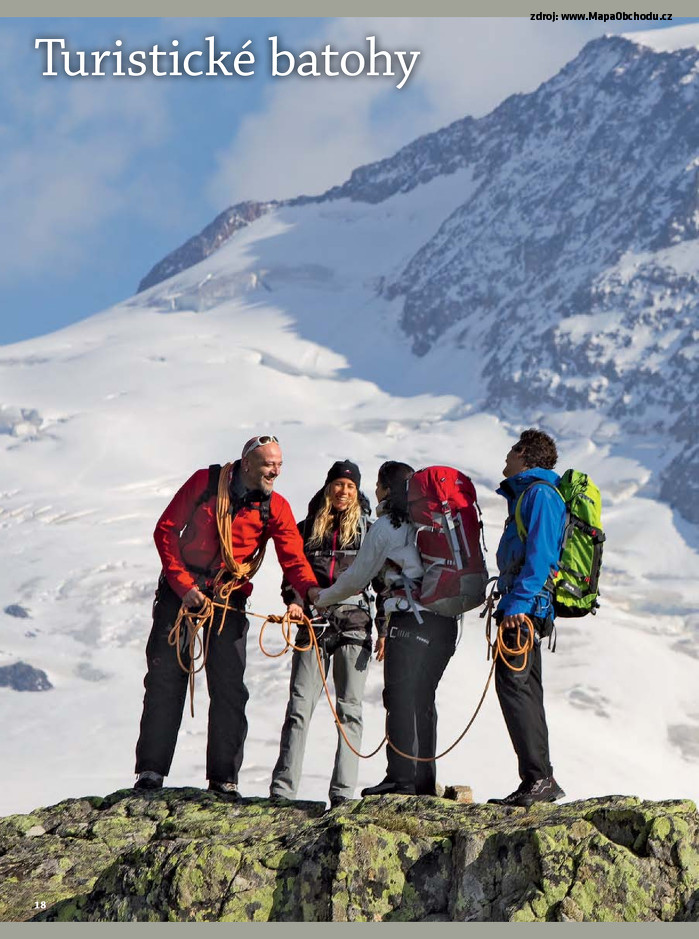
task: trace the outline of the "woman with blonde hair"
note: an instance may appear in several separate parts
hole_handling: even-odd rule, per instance
[[[416,530],[408,512],[407,483],[415,471],[409,464],[389,460],[379,468],[376,490],[378,519],[365,541],[353,567],[327,588],[309,588],[308,596],[318,609],[343,602],[343,598],[353,593],[357,584],[380,575],[385,583],[385,613],[388,620],[388,638],[385,645],[383,698],[387,713],[386,730],[390,743],[386,746],[387,766],[385,778],[376,785],[362,789],[362,796],[396,793],[426,795],[436,795],[436,771],[437,713],[435,701],[437,687],[444,671],[455,650],[457,619],[429,611],[415,598],[409,604],[405,596],[406,584],[421,581],[425,571],[415,541]]]
[[[320,585],[328,588],[352,564],[369,526],[370,505],[360,489],[361,477],[358,466],[347,459],[333,464],[322,487],[309,502],[307,517],[297,526],[304,540],[305,553]],[[336,696],[335,707],[348,739],[356,750],[360,749],[362,736],[362,701],[371,655],[372,609],[368,585],[362,584],[341,603],[328,609],[322,622],[314,621],[324,673],[329,677],[331,666]],[[324,688],[314,648],[303,652],[293,651],[289,699],[281,735],[279,756],[272,775],[270,798],[277,802],[295,799],[300,780],[304,753],[311,717]],[[338,730],[338,740],[329,792],[331,808],[353,797],[358,773],[358,760]],[[282,595],[293,618],[312,612],[285,580],[282,585]],[[378,661],[383,659],[384,631],[381,616],[376,616],[378,637],[375,649]],[[301,648],[310,644],[307,627],[300,627],[294,643]]]

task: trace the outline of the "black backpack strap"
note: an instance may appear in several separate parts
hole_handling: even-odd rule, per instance
[[[235,518],[239,511],[244,508],[256,509],[259,513],[262,524],[262,533],[264,536],[270,517],[270,510],[271,496],[266,498],[252,500],[249,495],[241,497],[231,496],[229,512],[232,518]]]
[[[259,503],[259,511],[264,533],[268,524],[270,516],[270,510],[271,496]]]
[[[208,469],[208,479],[206,488],[199,497],[194,507],[195,509],[207,501],[212,497],[218,494],[218,487],[221,469],[221,464],[211,464]]]

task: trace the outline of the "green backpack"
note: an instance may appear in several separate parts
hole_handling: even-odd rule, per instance
[[[515,510],[515,517],[518,534],[523,542],[528,534],[521,518],[521,504],[525,493],[535,485],[546,485],[555,490],[563,499],[566,509],[566,523],[562,549],[557,571],[553,572],[546,585],[552,591],[555,615],[565,617],[578,617],[590,613],[595,614],[598,607],[599,582],[602,560],[602,552],[605,535],[601,527],[601,499],[599,490],[586,474],[569,468],[560,479],[558,488],[540,479],[532,483],[518,499]]]

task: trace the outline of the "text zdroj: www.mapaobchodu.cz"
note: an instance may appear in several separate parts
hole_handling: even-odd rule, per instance
[[[671,21],[674,15],[670,13],[629,13],[625,12],[607,13],[590,12],[584,13],[571,13],[539,12],[530,14],[530,19],[534,21],[582,21],[598,21],[602,22],[617,21]]]

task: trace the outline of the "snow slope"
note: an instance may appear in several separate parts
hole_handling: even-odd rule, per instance
[[[334,460],[350,457],[361,465],[366,493],[372,496],[377,468],[384,459],[453,464],[472,475],[481,497],[491,568],[505,507],[496,493],[505,454],[523,426],[542,426],[558,438],[561,470],[571,465],[589,472],[602,490],[607,539],[600,615],[560,624],[556,654],[545,653],[545,681],[554,767],[569,799],[622,792],[649,798],[699,797],[699,602],[699,532],[659,499],[669,464],[691,474],[690,448],[696,446],[695,315],[698,254],[691,180],[669,190],[664,211],[687,222],[681,238],[645,247],[618,240],[605,270],[596,274],[588,302],[561,315],[517,306],[495,333],[486,290],[477,309],[466,284],[474,257],[460,240],[463,256],[439,278],[444,238],[471,225],[467,204],[510,203],[509,175],[498,191],[485,189],[463,153],[476,123],[465,120],[406,148],[392,160],[359,170],[329,198],[266,206],[208,257],[119,305],[60,332],[0,349],[0,519],[5,561],[0,572],[0,667],[21,660],[46,671],[54,687],[40,694],[1,688],[4,766],[0,813],[21,812],[68,797],[107,792],[131,784],[152,598],[160,564],[151,538],[156,519],[180,484],[197,468],[235,458],[253,433],[274,432],[283,443],[285,466],[277,487],[300,516]],[[256,645],[261,619],[252,618],[249,645],[250,730],[240,785],[245,795],[266,794],[286,702],[290,656],[268,659]],[[438,765],[441,782],[472,785],[477,800],[508,792],[517,784],[515,760],[492,688],[469,736]],[[473,612],[464,618],[461,642],[439,688],[440,746],[447,746],[463,730],[489,675],[482,620]],[[575,101],[574,72],[590,77],[603,66],[613,76],[600,87],[620,89],[619,61],[652,73],[643,51],[618,37],[592,45],[550,85]],[[206,690],[199,675],[194,720],[185,712],[170,785],[205,785]],[[403,327],[407,296],[418,313],[437,296],[431,282],[463,312],[420,359]],[[324,702],[315,718],[300,797],[325,798],[336,734]],[[279,569],[271,550],[255,580],[251,613],[280,612]],[[365,751],[372,750],[382,737],[381,669],[374,663],[365,700]],[[521,107],[547,121],[547,91],[514,97],[487,121],[506,131]],[[471,241],[484,256],[483,283],[505,289],[508,273],[498,274],[498,253],[478,237]],[[689,59],[686,52],[667,69],[666,94],[685,102]],[[545,361],[508,355],[544,330],[548,343]],[[626,216],[619,189],[590,184],[590,198],[617,197],[605,217]],[[360,764],[359,788],[383,777],[383,756]],[[570,112],[562,107],[550,117],[555,134],[560,123]],[[274,652],[281,646],[273,628],[264,637]],[[544,248],[533,261],[546,267],[550,254]],[[691,494],[690,475],[676,487]],[[542,371],[522,380],[524,366]]]
[[[642,493],[653,472],[654,440],[625,452],[618,425],[594,412],[512,414],[510,422],[490,414],[476,387],[460,397],[439,394],[441,374],[433,374],[434,394],[408,395],[417,364],[374,289],[375,278],[400,265],[430,221],[429,208],[470,182],[459,174],[377,206],[349,203],[280,210],[262,218],[201,264],[102,314],[57,333],[0,349],[1,448],[0,511],[6,558],[0,577],[2,607],[21,603],[31,618],[1,615],[0,666],[21,659],[46,670],[55,689],[33,695],[2,688],[4,775],[0,813],[20,812],[70,796],[106,792],[131,784],[152,594],[160,565],[150,536],[156,520],[173,492],[195,468],[236,457],[244,440],[256,432],[274,431],[282,441],[286,463],[278,486],[299,516],[333,460],[349,457],[361,464],[365,491],[372,495],[376,469],[384,459],[453,463],[471,474],[481,495],[491,567],[504,513],[503,501],[494,494],[507,450],[520,427],[542,422],[560,439],[561,463],[586,469],[603,489],[608,536],[602,613],[560,628],[557,652],[544,657],[554,770],[571,799],[622,791],[650,798],[698,797],[699,699],[696,680],[699,632],[697,530]],[[265,795],[285,706],[290,656],[268,660],[255,644],[261,621],[253,618],[249,642],[250,730],[241,780],[244,795]],[[515,761],[492,689],[469,737],[439,765],[440,781],[473,785],[477,800],[510,791],[517,783]],[[439,688],[440,745],[449,745],[468,721],[488,676],[482,620],[473,612],[464,618],[462,640]],[[206,692],[199,676],[194,720],[185,712],[170,784],[204,786]],[[323,702],[315,719],[300,796],[323,799],[327,790],[336,733]],[[254,613],[279,612],[279,570],[270,551],[256,582],[251,608]],[[381,669],[373,664],[365,706],[365,750],[372,749],[382,736]],[[385,766],[382,755],[360,765],[360,787],[381,779]],[[270,628],[265,641],[277,651],[280,639]]]

